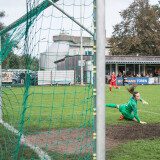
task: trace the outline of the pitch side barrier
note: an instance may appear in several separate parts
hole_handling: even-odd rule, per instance
[[[134,78],[126,77],[125,82],[126,82],[128,83],[124,83],[126,84],[129,83],[127,84],[132,84],[136,83],[137,84],[142,84],[140,85],[145,84],[145,85],[152,84],[160,84],[160,76],[158,77],[143,77],[137,78],[139,77]],[[117,85],[123,85],[123,78],[117,78]]]
[[[51,71],[53,70],[49,71],[38,71],[38,85],[53,85],[57,84],[55,85],[64,84],[62,85],[66,84],[71,85],[75,83],[74,75],[74,73],[75,75],[74,70],[60,70],[56,71],[58,70],[54,71],[55,70]]]

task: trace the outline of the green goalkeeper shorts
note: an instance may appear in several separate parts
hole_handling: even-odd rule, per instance
[[[129,113],[125,110],[125,105],[119,105],[119,110],[125,118],[132,120],[134,117],[134,115]]]

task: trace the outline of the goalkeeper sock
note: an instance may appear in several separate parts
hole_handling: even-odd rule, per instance
[[[118,106],[115,104],[106,104],[106,107],[110,107],[115,108]]]

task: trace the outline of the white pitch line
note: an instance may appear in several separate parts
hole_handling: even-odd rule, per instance
[[[47,160],[51,160],[51,158],[46,154],[48,153],[46,153],[38,147],[36,146],[31,145],[28,140],[27,141],[25,137],[22,133],[21,140],[21,144],[25,144],[24,143],[33,150],[35,150],[35,151],[40,158],[42,159],[40,160],[45,160],[43,159]],[[19,130],[17,130],[13,127],[7,123],[1,120],[0,119],[0,123],[4,125],[7,129],[19,136],[20,136],[20,133],[17,131]]]
[[[145,112],[151,114],[153,114],[160,115],[160,113],[153,112],[147,111],[137,110],[140,112]]]

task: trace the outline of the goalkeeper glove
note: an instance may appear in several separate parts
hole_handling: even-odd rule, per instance
[[[141,124],[148,124],[146,122],[140,121]]]
[[[144,104],[148,104],[149,103],[144,100],[142,100],[143,105]]]

